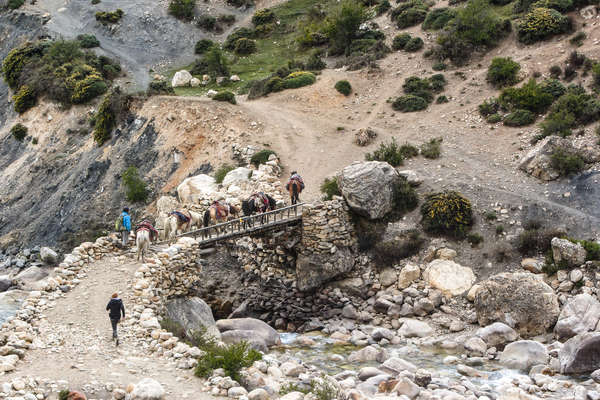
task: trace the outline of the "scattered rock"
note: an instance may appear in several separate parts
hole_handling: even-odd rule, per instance
[[[580,374],[595,371],[598,367],[598,360],[600,360],[600,333],[595,332],[593,333],[589,332],[577,335],[566,341],[559,351],[560,372],[566,374]]]
[[[586,251],[580,243],[573,243],[568,240],[554,237],[551,242],[552,250],[554,261],[557,265],[565,264],[569,267],[577,267],[583,264],[586,258]]]
[[[401,327],[398,332],[402,336],[407,338],[416,337],[425,337],[430,335],[433,333],[433,329],[425,322],[414,319],[405,319]]]
[[[526,371],[533,366],[539,364],[546,364],[548,360],[548,353],[545,347],[541,343],[530,340],[521,340],[508,344],[500,356],[500,363],[510,368],[523,370]]]
[[[166,307],[166,316],[173,321],[181,325],[190,336],[193,331],[198,331],[202,328],[205,328],[207,333],[218,339],[220,338],[220,333],[216,326],[210,307],[201,299],[197,297],[182,297],[173,299],[167,302]]]
[[[56,264],[58,261],[58,254],[53,250],[48,247],[42,247],[40,250],[40,259],[44,262],[48,264]]]
[[[189,86],[190,82],[193,77],[189,72],[185,70],[182,70],[175,73],[172,80],[172,87],[178,87]]]
[[[532,336],[542,334],[554,326],[558,317],[560,310],[557,297],[551,287],[538,278],[542,275],[536,275],[528,273],[503,273],[494,276],[480,284],[481,286],[477,292],[474,303],[476,309],[478,322],[483,327],[497,321],[510,326],[523,336]]]
[[[496,322],[483,328],[478,329],[476,333],[477,336],[484,340],[488,347],[497,347],[516,340],[518,336],[515,330],[503,323],[499,322]]]
[[[590,295],[584,293],[573,297],[563,308],[559,316],[554,330],[560,339],[567,339],[581,333],[595,330],[600,318],[600,302]]]
[[[393,188],[400,180],[399,175],[395,169],[387,163],[376,161],[370,161],[368,162],[358,162],[344,168],[338,177],[339,187],[343,196],[352,210],[359,214],[371,219],[375,219],[382,218],[392,210],[394,199]]]
[[[145,378],[135,385],[131,394],[131,400],[164,400],[165,392],[161,384],[155,380],[150,378]]]
[[[431,286],[440,290],[445,296],[450,297],[461,295],[469,290],[472,286],[476,279],[474,273],[470,268],[461,266],[461,265],[450,260],[436,259],[429,263],[423,274],[424,280]]]

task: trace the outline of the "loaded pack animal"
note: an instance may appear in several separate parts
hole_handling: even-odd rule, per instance
[[[261,214],[266,212],[276,210],[276,200],[269,195],[262,192],[252,194],[248,199],[242,201],[242,209],[245,217],[250,216],[256,213]],[[249,222],[245,222],[245,226],[246,224]],[[263,221],[261,218],[261,222]]]
[[[233,205],[223,201],[214,201],[208,208],[204,213],[203,219],[203,223],[204,227],[221,223],[228,221],[232,217],[236,217],[240,214],[238,208]]]
[[[150,243],[158,238],[158,232],[149,221],[144,220],[135,227],[136,240],[137,252],[137,260],[139,261],[141,257],[142,262],[145,262],[145,254],[149,249]]]
[[[302,177],[295,171],[291,172],[291,176],[286,185],[286,189],[287,189],[290,195],[291,203],[293,205],[299,203],[299,195],[304,188],[304,183]]]
[[[173,211],[169,213],[164,224],[164,239],[171,241],[180,233],[188,232],[193,226],[200,227],[202,218],[201,214],[190,210],[185,211]]]

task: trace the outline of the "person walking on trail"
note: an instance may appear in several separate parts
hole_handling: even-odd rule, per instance
[[[125,207],[122,212],[120,218],[121,216],[121,225],[122,239],[122,243],[123,247],[127,247],[130,233],[131,229],[131,218],[129,214],[129,208]]]
[[[121,317],[125,319],[125,311],[123,303],[121,299],[119,298],[117,293],[114,293],[106,307],[106,310],[109,311],[109,316],[111,323],[113,332],[112,337],[118,347],[119,343],[117,329],[117,325],[120,321]]]

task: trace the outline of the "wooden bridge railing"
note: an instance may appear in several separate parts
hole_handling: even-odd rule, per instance
[[[288,225],[301,220],[303,203],[299,203],[294,205],[288,206],[271,211],[246,217],[242,217],[222,223],[183,233],[175,237],[192,237],[198,239],[199,245],[208,244],[238,236],[243,236],[252,233],[273,228],[282,225]],[[167,240],[160,243],[165,243]]]

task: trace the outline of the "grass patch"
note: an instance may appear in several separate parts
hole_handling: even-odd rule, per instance
[[[129,166],[122,175],[122,182],[124,187],[127,200],[131,202],[141,202],[146,201],[149,193],[147,189],[146,184],[141,178],[138,171],[134,166]]]
[[[263,149],[254,154],[251,158],[250,162],[257,167],[261,164],[262,164],[266,163],[269,159],[270,155],[277,155],[274,151],[266,149]]]
[[[225,164],[215,171],[215,175],[214,175],[216,183],[221,184],[223,181],[226,175],[231,171],[235,169],[235,167],[228,164]]]
[[[322,192],[327,200],[332,200],[334,196],[341,196],[341,192],[339,188],[338,183],[336,178],[326,178],[321,185],[320,188],[321,194]]]
[[[428,142],[423,144],[421,147],[421,153],[425,158],[432,159],[438,159],[441,155],[441,144],[443,140],[440,136],[440,138],[436,138],[432,139]]]

